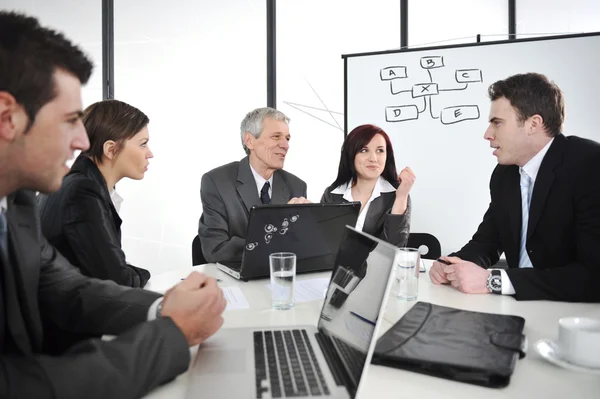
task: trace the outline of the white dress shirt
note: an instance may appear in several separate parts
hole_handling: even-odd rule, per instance
[[[257,187],[258,195],[259,199],[261,195],[261,191],[266,181],[267,182],[268,181],[270,185],[269,190],[269,198],[273,199],[272,198],[273,179],[273,175],[267,180],[262,177],[261,175],[256,172],[252,166],[250,164],[250,168],[254,177]]]
[[[116,189],[114,189],[110,191],[110,194],[111,200],[118,214],[119,212],[120,214],[120,208],[122,203],[124,199],[116,192]]]
[[[7,199],[6,197],[2,197],[1,199],[0,197],[0,211],[5,210],[7,210]]]
[[[362,231],[367,213],[371,202],[377,198],[383,193],[392,192],[397,190],[386,180],[380,176],[377,181],[370,198],[360,212],[355,227],[357,230]],[[344,199],[350,202],[354,201],[351,191],[352,188],[351,181],[347,183],[339,186],[330,192],[333,194],[342,194]]]
[[[554,139],[553,137],[543,149],[538,152],[534,157],[521,168],[519,170],[520,175],[524,171],[531,179],[531,183],[532,191],[535,186],[535,181],[541,165],[542,161],[546,154]],[[497,269],[501,271],[502,287],[502,295],[514,295],[516,292],[509,277],[504,269]]]

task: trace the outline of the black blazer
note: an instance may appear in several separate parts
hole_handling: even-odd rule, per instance
[[[256,183],[249,164],[249,158],[245,157],[240,161],[227,164],[205,173],[202,177],[200,190],[203,212],[199,224],[198,232],[204,257],[209,262],[241,262],[244,247],[250,209],[254,206],[261,204]],[[294,175],[283,170],[277,170],[273,175],[272,204],[285,204],[293,197],[306,197],[307,188],[306,183]]]
[[[383,193],[371,202],[365,220],[362,231],[372,235],[392,244],[399,247],[403,247],[407,245],[410,229],[411,205],[410,195],[408,198],[406,212],[402,215],[394,215],[390,213],[396,197],[396,192],[389,192]],[[344,199],[342,194],[332,194],[331,192],[335,187],[326,189],[321,199],[321,203],[345,203],[349,201]]]
[[[87,156],[79,156],[65,178],[59,191],[50,195],[39,195],[38,199],[43,233],[50,243],[55,247],[74,265],[80,268],[83,274],[96,278],[112,280],[119,284],[134,287],[143,287],[150,277],[149,271],[128,264],[121,248],[121,228],[122,221],[113,205],[105,180],[97,166]]]
[[[488,268],[497,262],[501,253],[505,252],[509,268],[507,273],[516,291],[516,300],[549,300],[591,302],[600,302],[600,257],[598,251],[600,247],[600,143],[572,136],[566,137],[561,134],[555,138],[541,164],[532,193],[526,246],[533,268],[518,269],[522,217],[521,210],[520,178],[518,166],[508,166],[498,165],[493,172],[490,183],[491,203],[477,231],[470,242],[454,255]]]
[[[6,216],[8,228],[8,254],[0,253],[0,368],[2,375],[0,379],[0,398],[7,398],[139,398],[155,387],[173,378],[188,368],[190,358],[188,345],[183,335],[170,318],[162,318],[146,323],[148,308],[161,295],[148,291],[120,286],[112,282],[85,277],[48,243],[42,234],[36,212],[34,192],[20,191],[9,196]],[[91,340],[80,343],[63,356],[51,358],[41,349],[45,336],[41,314],[66,331],[87,334],[110,334],[119,336],[112,341]]]

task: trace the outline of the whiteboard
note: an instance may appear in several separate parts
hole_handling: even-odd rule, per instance
[[[490,101],[487,95],[487,87],[496,81],[518,73],[534,72],[543,73],[563,90],[567,114],[563,133],[600,141],[600,129],[596,126],[600,110],[597,96],[600,91],[600,33],[556,37],[425,48],[410,50],[345,55],[345,112],[347,133],[359,125],[369,123],[382,127],[391,137],[398,171],[409,165],[418,177],[412,191],[412,216],[411,231],[432,233],[441,241],[443,254],[460,249],[474,234],[489,204],[489,178],[497,163],[488,142],[482,138],[488,125]]]

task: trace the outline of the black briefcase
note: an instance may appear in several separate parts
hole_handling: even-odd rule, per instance
[[[403,369],[457,381],[489,387],[504,387],[508,385],[518,359],[525,356],[526,339],[523,333],[525,319],[518,316],[493,314],[461,310],[418,301],[399,321],[378,340],[371,363]]]

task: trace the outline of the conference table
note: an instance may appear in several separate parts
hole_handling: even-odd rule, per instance
[[[509,386],[498,389],[481,387],[397,369],[369,364],[367,374],[358,398],[413,398],[417,399],[440,398],[543,398],[600,399],[600,375],[568,370],[550,363],[538,354],[533,346],[538,339],[556,339],[558,332],[558,319],[567,316],[583,316],[600,318],[600,305],[543,301],[516,301],[513,297],[494,295],[469,295],[461,293],[450,286],[440,286],[432,284],[427,273],[420,273],[418,297],[417,301],[406,301],[397,299],[392,288],[379,332],[379,337],[392,326],[418,301],[422,301],[467,310],[523,316],[526,321],[524,332],[528,340],[527,356],[518,361]],[[290,310],[276,310],[271,307],[271,292],[268,287],[269,280],[265,279],[245,282],[237,280],[218,270],[215,263],[191,267],[184,267],[154,276],[149,281],[145,289],[162,292],[178,283],[192,271],[199,271],[219,279],[222,287],[239,287],[249,306],[245,308],[227,309],[224,314],[224,328],[278,326],[289,326],[307,324],[317,325],[322,305],[322,298],[300,303]],[[170,382],[150,392],[145,399],[182,399],[186,397],[187,382],[191,375],[187,372]],[[330,277],[331,272],[297,274],[297,284],[302,281]],[[192,362],[197,351],[195,347],[190,349]],[[424,260],[428,271],[432,261]]]

